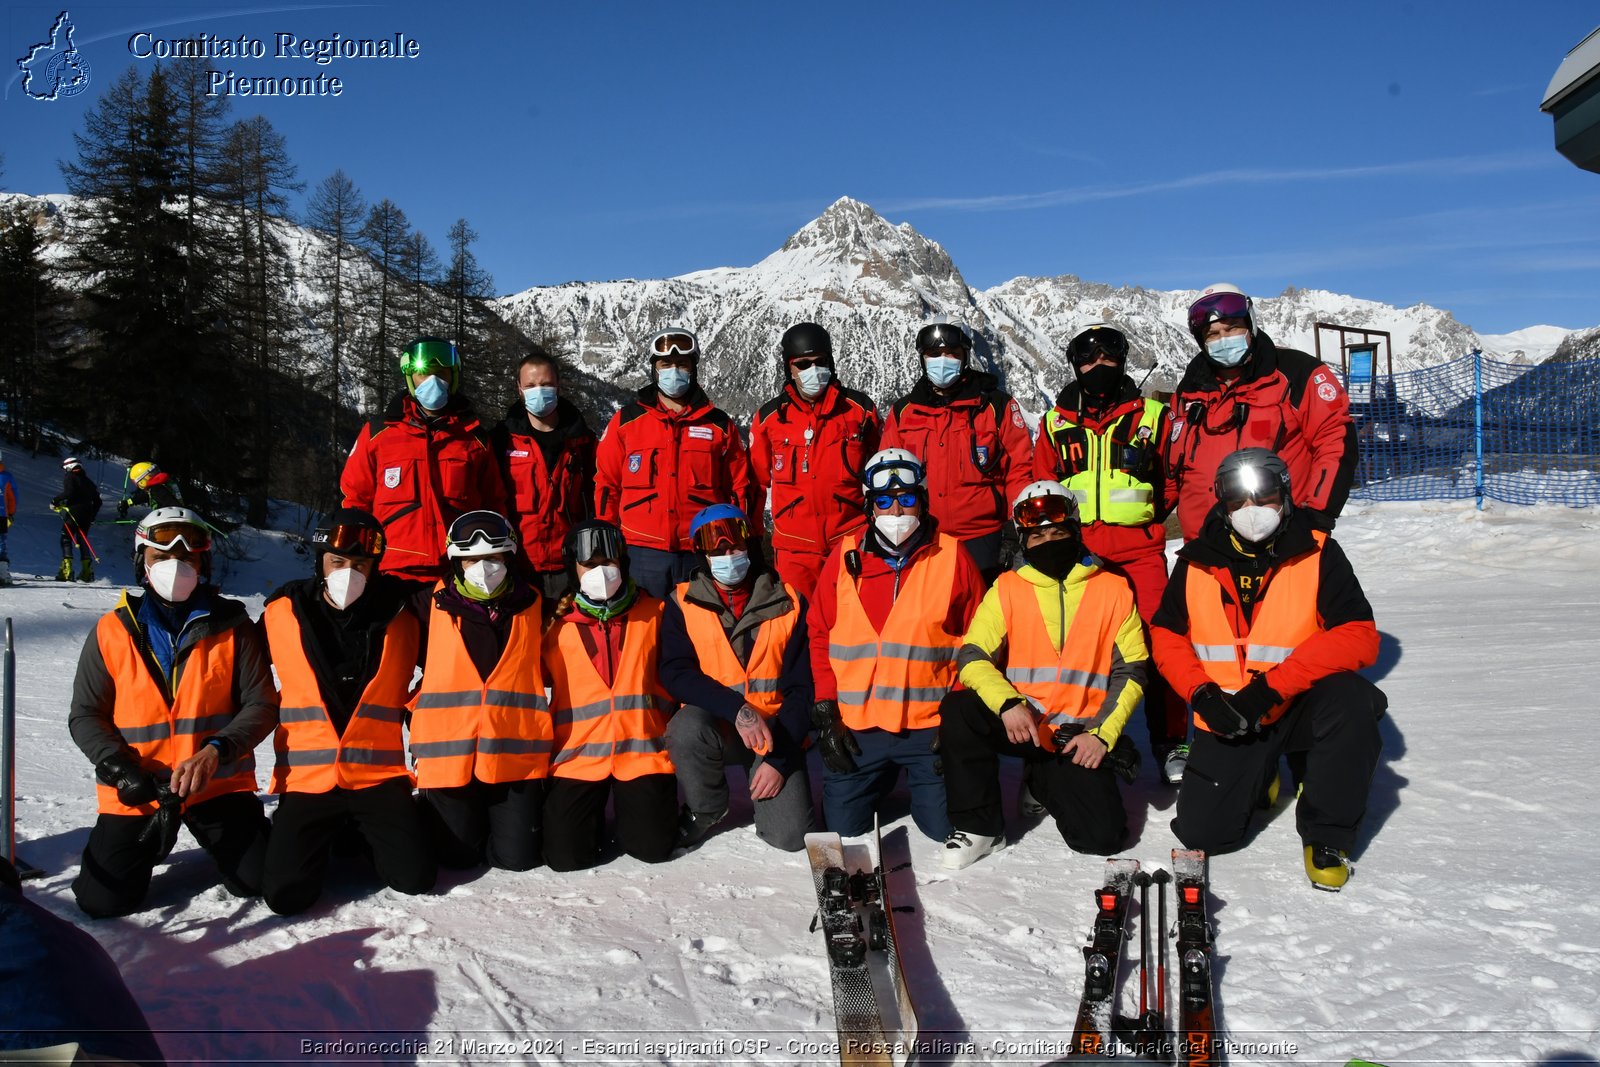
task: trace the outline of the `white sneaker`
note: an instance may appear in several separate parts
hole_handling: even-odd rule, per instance
[[[1046,807],[1035,798],[1025,778],[1020,784],[1017,799],[1017,808],[1020,815],[1026,818],[1035,818],[1044,816],[1047,811]]]
[[[965,868],[980,859],[1006,847],[1006,840],[1004,836],[993,837],[956,830],[945,840],[941,864],[945,870],[957,870]]]

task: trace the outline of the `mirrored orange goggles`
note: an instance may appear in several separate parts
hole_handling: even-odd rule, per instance
[[[1076,510],[1069,498],[1052,495],[1032,498],[1024,501],[1015,508],[1014,519],[1019,528],[1032,528],[1062,524],[1076,520]]]
[[[664,331],[653,338],[652,347],[654,354],[661,356],[698,356],[700,352],[697,339],[693,334],[686,331]]]
[[[154,527],[138,536],[138,540],[143,544],[152,546],[162,551],[171,551],[181,545],[187,552],[203,552],[211,549],[211,540],[210,533],[204,529],[188,523],[165,523]]]
[[[697,551],[709,553],[721,547],[742,548],[749,542],[749,524],[743,519],[722,518],[710,521],[701,526],[693,536],[693,546]]]
[[[314,532],[312,540],[315,546],[340,555],[377,557],[382,555],[386,546],[386,539],[382,530],[366,526],[338,525],[329,528],[318,529]]]

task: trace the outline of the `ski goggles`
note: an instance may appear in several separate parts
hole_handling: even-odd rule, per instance
[[[915,345],[917,352],[922,353],[937,350],[968,351],[971,347],[970,340],[959,326],[947,323],[935,323],[923,327],[917,335]]]
[[[730,517],[712,520],[701,525],[692,538],[693,547],[700,552],[709,554],[721,548],[739,549],[745,546],[749,539],[749,527],[747,521]]]
[[[469,557],[516,551],[516,536],[507,520],[496,512],[481,510],[466,513],[456,519],[449,528],[447,554],[451,558]]]
[[[585,563],[597,559],[622,560],[626,553],[624,540],[620,531],[609,524],[598,524],[577,529],[571,533],[574,563]]]
[[[871,502],[874,508],[880,511],[887,511],[897,503],[903,508],[913,508],[920,504],[921,498],[918,493],[910,492],[904,492],[897,494],[880,494],[872,497]]]
[[[1075,501],[1067,497],[1055,495],[1047,495],[1027,499],[1018,504],[1013,515],[1016,526],[1022,529],[1030,529],[1064,524],[1076,521],[1078,517]]]
[[[383,531],[369,526],[342,525],[315,530],[312,539],[313,546],[343,556],[376,558],[382,556],[386,547],[386,538]]]
[[[1258,505],[1281,505],[1283,501],[1282,484],[1275,475],[1255,467],[1241,467],[1217,479],[1214,489],[1217,498],[1227,510],[1232,511],[1252,502]]]
[[[925,472],[921,465],[905,460],[896,460],[875,466],[864,472],[865,483],[869,491],[881,491],[908,488],[919,488],[924,484]]]
[[[454,369],[460,367],[460,360],[455,344],[441,340],[426,340],[415,342],[406,348],[402,354],[400,364],[401,372],[406,375],[424,375],[447,369]]]
[[[1068,358],[1074,366],[1083,366],[1094,362],[1098,354],[1118,364],[1126,363],[1129,350],[1127,338],[1121,331],[1109,326],[1095,326],[1083,331],[1073,338],[1068,347]]]
[[[1191,333],[1198,335],[1202,334],[1207,324],[1218,319],[1249,319],[1251,310],[1250,297],[1236,293],[1217,293],[1197,299],[1188,309],[1188,323]]]
[[[659,333],[652,339],[650,348],[653,355],[657,357],[683,356],[697,358],[701,355],[697,337],[689,331],[677,330],[667,330]]]
[[[208,551],[211,547],[211,537],[209,531],[188,523],[164,523],[138,533],[135,540],[139,546],[149,546],[165,552],[172,552],[181,546],[185,552],[196,553]]]

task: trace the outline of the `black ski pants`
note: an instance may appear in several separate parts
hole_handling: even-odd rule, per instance
[[[101,814],[92,829],[82,858],[80,871],[71,888],[82,911],[95,918],[126,915],[138,910],[147,895],[160,846],[157,835],[142,843],[139,835],[157,816]],[[184,825],[216,863],[224,885],[234,896],[249,897],[260,894],[269,825],[257,794],[235,791],[192,806],[182,814]]]
[[[1033,744],[1015,744],[1008,739],[1000,719],[972,691],[956,691],[941,702],[940,748],[950,821],[954,830],[994,837],[1005,834],[999,780],[999,757],[1008,756],[1024,759],[1024,778],[1035,798],[1047,809],[1064,841],[1076,852],[1097,855],[1113,855],[1126,845],[1127,813],[1109,758],[1092,771]]]
[[[405,894],[427,893],[435,884],[437,867],[420,809],[413,796],[409,777],[395,777],[373,786],[357,789],[335,788],[323,793],[288,792],[281,795],[274,815],[266,855],[262,890],[267,906],[280,915],[296,914],[312,906],[321,894],[330,855],[336,838],[350,826],[368,844],[376,872],[386,887]]]
[[[460,870],[484,864],[500,869],[523,871],[539,866],[541,854],[541,826],[545,781],[537,780],[490,784],[475,780],[464,786],[420,791],[440,866]]]
[[[1303,843],[1327,845],[1348,852],[1354,849],[1382,746],[1378,723],[1388,707],[1385,693],[1357,673],[1343,672],[1321,679],[1292,703],[1285,715],[1261,732],[1236,740],[1224,740],[1205,730],[1195,730],[1171,828],[1186,847],[1219,854],[1239,847],[1284,753],[1305,766],[1296,813],[1297,828]]]
[[[545,860],[553,871],[574,871],[596,866],[605,838],[604,814],[608,796],[613,802],[615,839],[626,854],[647,863],[659,863],[669,858],[676,844],[678,811],[677,779],[672,773],[643,775],[627,781],[611,778],[589,781],[567,778],[551,778],[545,806]]]

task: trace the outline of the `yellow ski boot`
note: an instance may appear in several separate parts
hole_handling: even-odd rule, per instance
[[[1304,845],[1304,860],[1306,872],[1314,887],[1325,891],[1339,892],[1350,877],[1350,865],[1346,854],[1340,850],[1325,845]]]

